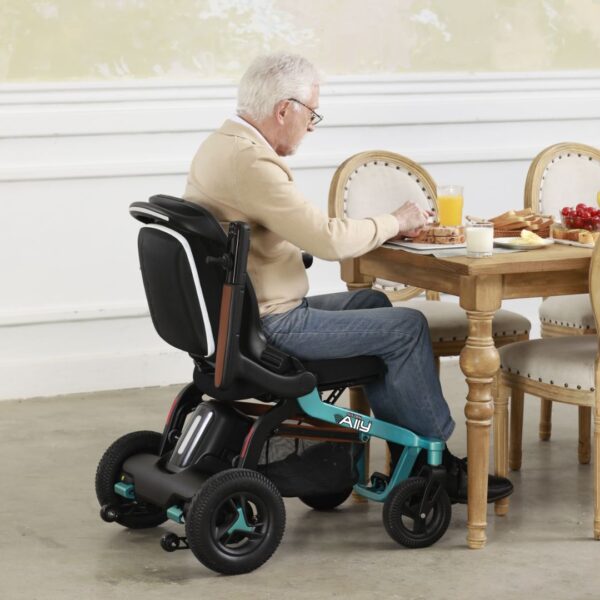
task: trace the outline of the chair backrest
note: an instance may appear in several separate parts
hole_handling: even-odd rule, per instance
[[[434,181],[424,168],[405,157],[392,152],[376,150],[358,153],[344,161],[336,171],[330,187],[329,200],[329,214],[333,217],[362,218],[392,212],[408,200],[412,200],[424,208],[437,212],[436,189]]]
[[[316,380],[311,373],[288,369],[289,357],[268,345],[262,332],[256,296],[246,272],[247,244],[232,243],[216,219],[204,207],[170,196],[159,195],[151,197],[149,202],[133,202],[129,213],[144,224],[138,235],[138,248],[143,281],[152,321],[158,334],[169,344],[190,354],[199,367],[213,373],[216,387],[226,389],[235,381],[243,385],[244,381],[260,385],[265,392],[280,395],[298,396],[313,390]],[[237,293],[231,291],[233,272],[241,283]]]
[[[548,147],[539,153],[533,161],[529,168],[525,186],[525,207],[531,207],[536,212],[549,215],[559,218],[561,209],[565,206],[574,206],[579,203],[596,206],[597,193],[600,192],[600,149],[577,143],[566,142],[553,145]]]
[[[392,212],[409,200],[437,214],[436,183],[424,168],[406,157],[389,151],[375,150],[355,154],[342,163],[335,172],[330,186],[329,197],[329,216],[337,218],[363,218]],[[388,293],[392,300],[404,300],[420,294],[422,290],[387,281],[377,280],[374,286]],[[351,287],[360,283],[354,261],[351,259],[341,262],[341,277]]]
[[[589,273],[589,281],[590,297],[592,308],[596,323],[596,331],[600,331],[598,328],[600,324],[600,243],[596,243],[592,256]],[[600,351],[598,355],[600,358]]]

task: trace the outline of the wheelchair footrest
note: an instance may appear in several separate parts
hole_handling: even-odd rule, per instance
[[[370,477],[370,482],[373,489],[378,490],[383,490],[389,484],[390,478],[389,476],[379,472],[373,472]]]

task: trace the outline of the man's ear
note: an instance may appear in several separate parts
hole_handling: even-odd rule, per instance
[[[282,125],[286,114],[289,109],[290,105],[290,101],[286,100],[281,100],[276,106],[275,115],[278,123]]]

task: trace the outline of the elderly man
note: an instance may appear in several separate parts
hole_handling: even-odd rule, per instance
[[[318,113],[320,77],[314,66],[300,55],[274,54],[257,58],[246,71],[239,85],[237,114],[203,142],[193,160],[184,197],[207,208],[222,222],[241,220],[250,224],[252,232],[248,268],[258,299],[264,332],[273,345],[301,359],[325,359],[369,355],[381,356],[388,368],[384,379],[364,387],[375,417],[407,427],[419,434],[447,440],[455,428],[436,373],[427,323],[421,312],[406,308],[393,308],[384,294],[370,290],[307,297],[308,282],[301,255],[302,249],[324,260],[339,260],[362,255],[400,234],[413,236],[426,222],[428,214],[414,203],[405,201],[395,212],[364,219],[331,219],[308,201],[295,186],[292,173],[282,157],[293,154],[306,134],[313,131],[322,118]],[[452,501],[466,502],[466,464],[446,451],[443,462],[448,468],[448,491]],[[487,501],[495,501],[511,493],[512,485],[507,479],[490,476]],[[392,447],[392,457],[397,460],[401,448]]]

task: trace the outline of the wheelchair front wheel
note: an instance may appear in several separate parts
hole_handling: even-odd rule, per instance
[[[411,548],[423,548],[431,545],[441,538],[449,526],[451,515],[451,503],[443,484],[437,483],[427,490],[428,481],[422,477],[412,477],[403,481],[395,487],[385,501],[383,509],[383,522],[386,530],[392,539],[404,546]],[[428,496],[424,498],[426,491]]]
[[[324,511],[331,510],[342,504],[350,495],[352,491],[352,487],[339,492],[326,494],[305,496],[300,496],[299,499],[305,504],[315,510]]]
[[[253,571],[269,559],[278,547],[285,529],[285,507],[279,491],[268,478],[256,471],[235,468],[219,472],[209,478],[194,496],[186,516],[186,528],[187,542],[197,559],[208,568],[219,573],[233,575]]]
[[[105,452],[100,461],[96,471],[95,488],[97,498],[102,508],[101,513],[102,518],[107,521],[114,521],[125,527],[132,529],[153,528],[161,524],[167,520],[166,512],[162,509],[136,500],[129,501],[115,493],[114,485],[121,480],[123,462],[136,454],[147,453],[158,455],[162,437],[160,433],[149,431],[136,431],[123,436],[115,441]]]

